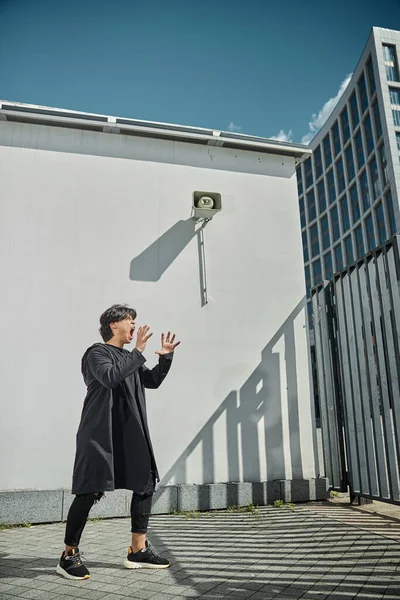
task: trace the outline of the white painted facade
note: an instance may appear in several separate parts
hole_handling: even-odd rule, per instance
[[[305,321],[305,286],[294,162],[311,151],[289,144],[238,141],[235,148],[227,148],[204,143],[147,137],[117,133],[63,127],[63,117],[36,124],[37,115],[25,116],[27,122],[16,122],[3,105],[0,111],[0,247],[2,291],[0,297],[2,353],[0,364],[0,490],[70,488],[76,434],[86,390],[80,372],[80,358],[88,346],[99,340],[98,318],[111,303],[128,303],[138,310],[138,324],[150,324],[154,333],[146,354],[148,367],[155,363],[160,333],[171,328],[182,341],[169,376],[159,390],[147,394],[150,427],[163,484],[314,478],[316,474]],[[222,209],[204,228],[207,304],[201,299],[202,269],[198,227],[191,218],[192,195],[195,189],[221,193]]]

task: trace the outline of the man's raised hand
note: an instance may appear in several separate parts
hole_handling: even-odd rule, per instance
[[[147,342],[153,334],[154,333],[149,333],[150,331],[150,327],[146,325],[139,327],[137,333],[137,338],[135,348],[141,352],[142,353],[143,353],[146,347]]]
[[[170,354],[168,353],[174,352],[175,348],[182,342],[179,341],[175,342],[175,334],[171,334],[169,331],[166,336],[165,336],[164,332],[161,336],[161,349],[155,353],[161,356],[161,355]]]

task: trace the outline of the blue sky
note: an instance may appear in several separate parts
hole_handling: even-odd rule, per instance
[[[336,97],[343,83],[356,66],[372,26],[400,29],[400,0],[337,0],[333,2],[280,0],[112,0],[0,0],[0,98],[10,100],[134,118],[232,130],[269,137],[280,134],[296,141],[306,140],[313,114],[318,114],[329,99]]]

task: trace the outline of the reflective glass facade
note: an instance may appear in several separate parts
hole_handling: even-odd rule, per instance
[[[400,50],[400,32],[395,32],[398,37],[398,43],[386,43],[384,36],[386,30],[380,30],[380,37],[371,36],[371,40],[347,89],[325,125],[312,141],[313,157],[297,167],[300,215],[303,231],[303,248],[306,273],[311,289],[325,279],[331,279],[335,273],[348,266],[400,231],[400,215],[399,210],[400,184],[400,91],[398,65],[398,58]],[[378,64],[378,53],[385,59]],[[307,294],[310,299],[309,288]]]

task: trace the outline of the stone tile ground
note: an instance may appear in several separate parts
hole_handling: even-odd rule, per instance
[[[152,516],[149,537],[156,549],[174,563],[170,569],[156,572],[126,570],[121,566],[129,544],[129,518],[89,522],[81,544],[93,578],[83,582],[70,582],[55,574],[54,569],[62,549],[63,523],[0,531],[0,600],[26,598],[42,600],[119,600],[134,599],[169,600],[185,598],[259,600],[277,599],[282,600],[364,600],[375,599],[400,600],[400,543],[397,538],[400,528],[400,523],[393,522],[386,528],[386,518],[374,516],[373,526],[369,528],[365,513],[357,520],[357,511],[351,511],[351,516],[340,507],[332,507],[326,512],[319,505],[298,507],[292,512],[288,509],[262,508],[259,515],[243,513],[214,513],[190,520],[183,516]]]

